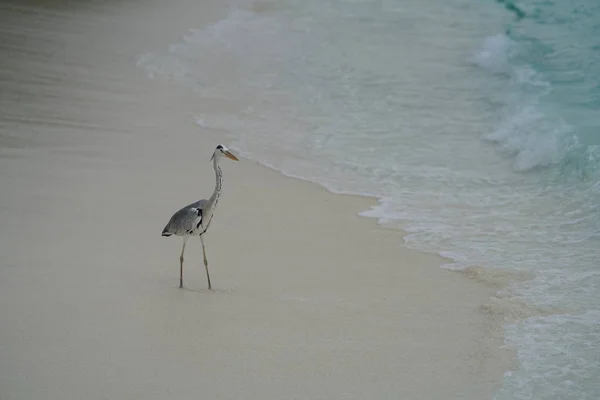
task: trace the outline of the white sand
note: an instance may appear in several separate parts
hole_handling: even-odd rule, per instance
[[[197,128],[192,118],[194,110],[208,111],[236,105],[217,103],[166,83],[152,82],[135,66],[136,56],[174,41],[187,27],[196,27],[222,15],[223,7],[182,2],[110,2],[92,7],[83,2],[30,13],[23,7],[0,6],[0,76],[3,88],[0,105],[0,399],[357,399],[491,399],[508,364],[498,325],[480,308],[495,291],[462,275],[439,269],[441,259],[402,248],[400,232],[381,229],[371,220],[354,216],[373,203],[369,199],[329,194],[313,184],[289,179],[245,159],[236,164],[224,159],[224,192],[206,241],[214,291],[207,291],[199,239],[190,239],[186,253],[185,290],[178,289],[180,238],[162,238],[160,232],[174,210],[212,192],[215,178],[209,160],[215,144],[226,141],[226,135]]]

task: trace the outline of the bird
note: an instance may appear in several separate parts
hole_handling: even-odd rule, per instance
[[[179,288],[183,288],[183,273],[184,253],[187,241],[190,236],[199,236],[201,240],[203,251],[203,260],[206,272],[208,283],[208,289],[212,289],[209,272],[204,237],[209,227],[211,222],[222,191],[222,171],[219,165],[220,158],[224,156],[234,161],[240,161],[225,145],[219,144],[216,147],[210,160],[212,160],[216,178],[215,190],[209,199],[202,199],[186,206],[174,213],[162,231],[162,236],[169,237],[173,235],[182,237],[183,241],[180,259],[180,283]]]

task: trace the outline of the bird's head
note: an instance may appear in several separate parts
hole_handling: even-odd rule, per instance
[[[223,155],[230,159],[235,161],[239,161],[239,159],[229,151],[229,150],[225,145],[219,144],[216,148],[211,158],[211,162],[214,158],[218,159],[218,158]]]

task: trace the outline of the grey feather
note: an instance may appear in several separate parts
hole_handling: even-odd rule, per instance
[[[167,223],[162,232],[162,236],[172,236],[170,235],[183,236],[187,235],[194,236],[203,230],[202,219],[202,211],[207,201],[206,198],[185,206],[176,212]]]

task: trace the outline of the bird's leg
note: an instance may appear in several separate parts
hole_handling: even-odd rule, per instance
[[[187,240],[188,240],[188,237],[186,236],[183,237],[183,242],[182,249],[180,257],[180,288],[183,288],[183,268],[184,256],[184,252]]]
[[[202,241],[203,255],[203,259],[206,271],[208,283],[208,287],[210,291],[211,288],[211,284],[208,267],[208,262],[207,262],[205,246],[204,240],[204,236],[202,235],[200,235],[201,243]]]

